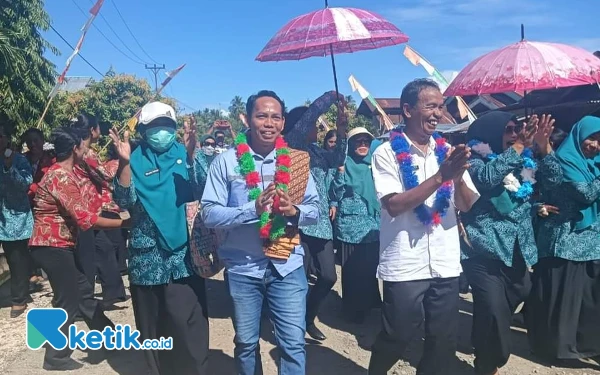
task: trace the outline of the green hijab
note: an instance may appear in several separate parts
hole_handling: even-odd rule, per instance
[[[164,153],[156,153],[146,142],[142,142],[131,155],[131,162],[132,178],[138,198],[147,213],[156,226],[159,236],[157,245],[162,249],[167,251],[176,252],[187,249],[188,243],[188,234],[186,214],[186,203],[192,201],[192,190],[186,165],[187,153],[184,146],[176,142]]]
[[[559,161],[563,171],[563,182],[591,182],[600,176],[600,170],[597,165],[600,163],[600,154],[592,159],[585,157],[581,149],[582,142],[595,133],[600,132],[600,118],[590,116],[586,116],[573,126],[569,135],[561,145],[557,151],[556,156]],[[598,203],[597,201],[588,207],[580,211],[581,215],[581,219],[575,223],[575,230],[581,230],[589,227],[597,221],[598,213]]]
[[[376,192],[371,169],[372,154],[375,148],[373,144],[378,141],[374,140],[367,155],[363,157],[356,154],[353,139],[356,136],[363,133],[359,133],[352,137],[348,141],[348,147],[347,156],[345,164],[345,184],[347,188],[361,197],[366,205],[369,216],[374,217],[380,213],[380,204]]]

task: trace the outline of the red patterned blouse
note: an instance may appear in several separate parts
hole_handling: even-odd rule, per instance
[[[33,170],[33,182],[30,186],[28,193],[29,200],[32,207],[34,206],[34,199],[38,186],[38,185],[49,168],[51,166],[56,162],[56,159],[52,157],[46,152],[44,152],[40,160],[36,163],[31,163],[31,155],[29,151],[25,155],[28,160],[32,166]]]
[[[74,167],[75,174],[80,178],[83,188],[83,195],[86,196],[91,205],[99,210],[114,212],[120,212],[119,208],[113,200],[111,190],[111,184],[116,174],[117,168],[108,168],[105,166],[109,163],[103,164],[94,150],[90,149],[84,159],[85,165],[78,165]]]
[[[89,210],[89,206],[81,192],[82,187],[79,179],[74,173],[64,169],[58,164],[54,164],[49,168],[39,184],[34,201],[34,220],[33,233],[28,246],[37,246],[67,248],[74,248],[75,246],[78,229],[85,230],[89,229],[98,221],[98,211]]]

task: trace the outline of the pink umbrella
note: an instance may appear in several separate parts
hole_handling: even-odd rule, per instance
[[[517,92],[592,84],[600,82],[600,60],[591,53],[579,48],[563,44],[522,41],[491,52],[478,58],[465,67],[452,82],[444,93],[447,96],[460,96],[486,94],[505,92]]]
[[[331,8],[327,8],[300,16],[294,19],[287,24],[271,39],[255,60],[264,61],[300,60],[311,57],[331,55],[335,83],[337,91],[337,79],[333,54],[348,53],[396,45],[407,42],[409,38],[391,23],[373,12],[354,8]]]

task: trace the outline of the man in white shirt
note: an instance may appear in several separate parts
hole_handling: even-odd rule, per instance
[[[467,171],[470,150],[463,145],[452,147],[445,143],[435,131],[444,109],[444,100],[438,85],[429,79],[418,79],[409,83],[402,91],[401,101],[406,129],[393,131],[389,140],[373,153],[372,170],[377,194],[382,204],[378,277],[383,280],[382,330],[373,346],[369,370],[369,375],[384,375],[398,360],[425,319],[425,342],[424,353],[417,370],[418,375],[448,374],[455,356],[459,314],[458,305],[459,301],[460,247],[455,209],[467,212],[479,197]]]

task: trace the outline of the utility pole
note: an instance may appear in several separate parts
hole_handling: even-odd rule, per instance
[[[149,64],[145,64],[145,69],[150,70],[154,73],[155,83],[155,92],[159,91],[158,90],[158,83],[157,76],[160,70],[164,70],[165,69],[165,65],[163,63],[162,66],[158,66],[155,64],[152,66],[147,65]]]

